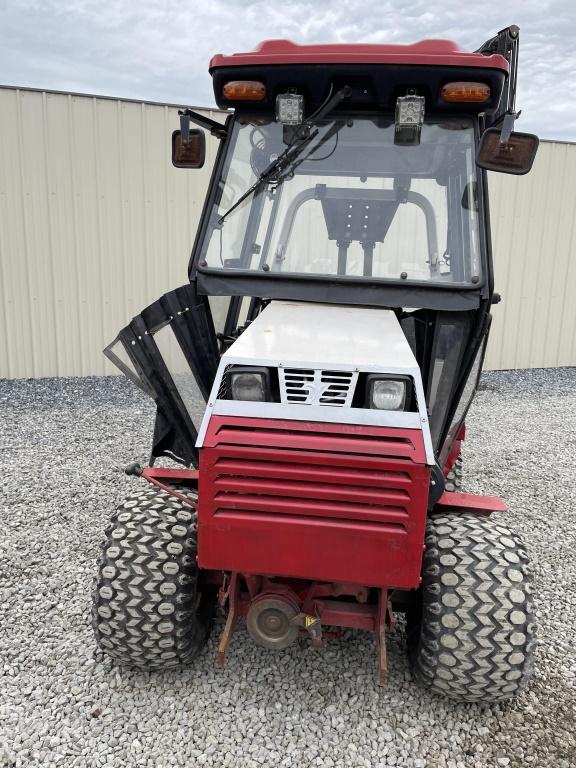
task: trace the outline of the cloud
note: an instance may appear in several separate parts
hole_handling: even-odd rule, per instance
[[[465,4],[460,0],[438,0],[432,7],[429,0],[383,0],[377,4],[363,0],[319,0],[287,3],[274,0],[217,0],[194,3],[177,0],[115,0],[114,4],[93,0],[4,0],[0,9],[0,70],[5,84],[76,91],[196,105],[214,104],[207,66],[213,53],[251,50],[261,39],[284,37],[300,42],[409,42],[432,37],[455,39],[463,48],[473,50],[500,29],[514,22],[522,28],[518,105],[524,111],[518,129],[531,130],[547,138],[576,140],[576,105],[570,96],[576,65],[576,7],[572,0],[553,0],[546,3],[527,0],[492,4]]]

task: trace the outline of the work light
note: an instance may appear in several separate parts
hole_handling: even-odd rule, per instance
[[[398,97],[396,102],[395,121],[395,135],[394,142],[398,145],[418,145],[420,141],[421,130],[424,122],[425,108],[425,97],[413,94]]]
[[[229,388],[231,399],[242,401],[267,401],[269,392],[269,377],[268,370],[264,368],[237,368],[232,370],[228,373],[229,383]]]
[[[276,121],[286,125],[301,125],[304,115],[304,99],[303,95],[289,93],[277,94],[276,101]]]
[[[369,408],[383,410],[399,411],[404,410],[407,404],[408,400],[410,381],[407,377],[402,377],[396,378],[374,375],[368,377],[367,384],[367,404]]]

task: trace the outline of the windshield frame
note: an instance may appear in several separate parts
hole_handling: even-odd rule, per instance
[[[481,300],[489,297],[493,283],[485,171],[476,166],[475,175],[477,186],[478,247],[482,273],[478,283],[455,283],[414,280],[401,281],[395,278],[354,275],[329,275],[309,273],[262,272],[251,269],[222,269],[208,266],[202,257],[211,225],[210,220],[218,201],[223,173],[233,154],[233,143],[237,135],[233,128],[236,121],[258,119],[251,115],[234,113],[226,121],[227,135],[221,142],[192,251],[189,267],[189,279],[197,281],[199,292],[208,295],[245,296],[264,296],[268,298],[284,298],[370,305],[402,306],[419,306],[434,309],[471,309],[478,306]],[[325,119],[374,119],[386,117],[385,113],[372,111],[343,113]],[[465,119],[471,123],[476,147],[479,140],[480,128],[477,116],[467,113],[450,114],[451,119]],[[265,195],[259,194],[256,199],[248,201],[251,207],[246,226],[246,233],[253,224],[254,216],[260,217],[258,198],[263,205]],[[429,114],[429,119],[446,119],[446,115]]]

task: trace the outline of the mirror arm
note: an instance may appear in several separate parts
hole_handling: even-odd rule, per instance
[[[500,143],[503,144],[508,142],[513,131],[514,127],[515,120],[520,116],[521,110],[517,112],[512,111],[505,113],[502,120],[502,127],[500,137]]]
[[[507,143],[514,129],[515,120],[522,114],[522,110],[517,111],[519,112],[509,111],[503,113],[492,123],[491,128],[497,127],[498,125],[502,124],[500,140],[500,143]]]
[[[180,122],[182,141],[188,141],[189,137],[189,131],[190,121],[210,131],[211,135],[221,139],[226,137],[227,131],[224,125],[208,117],[189,109],[179,110]]]

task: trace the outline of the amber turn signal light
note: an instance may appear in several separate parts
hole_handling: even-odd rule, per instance
[[[266,87],[264,83],[259,81],[230,81],[223,86],[223,97],[229,100],[258,101],[264,99],[266,95]]]
[[[445,84],[442,88],[441,93],[442,98],[445,102],[456,103],[484,103],[490,100],[491,92],[490,88],[487,84],[475,82],[453,82]]]

